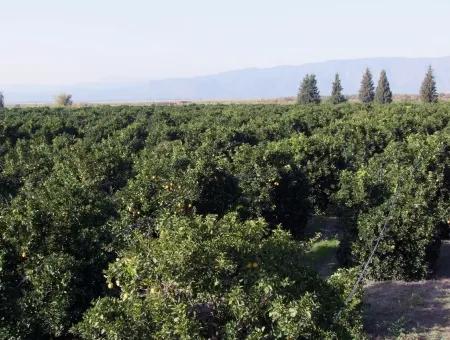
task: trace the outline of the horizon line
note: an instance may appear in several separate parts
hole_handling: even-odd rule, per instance
[[[12,83],[1,85],[3,87],[22,87],[35,86],[42,87],[65,86],[91,86],[107,84],[127,84],[153,82],[162,81],[187,80],[197,78],[204,78],[218,76],[236,72],[239,72],[251,70],[268,70],[286,67],[298,67],[321,64],[335,62],[350,62],[370,60],[397,59],[419,60],[434,59],[443,59],[450,58],[450,55],[443,55],[445,56],[425,57],[411,57],[393,56],[389,57],[385,56],[371,57],[361,57],[337,59],[326,59],[319,61],[314,61],[297,64],[280,64],[271,66],[251,67],[244,67],[208,73],[188,76],[179,76],[155,78],[153,79],[139,78],[124,80],[115,80],[111,81],[105,80],[100,80],[90,81],[88,80],[80,82],[80,81],[62,84],[63,83],[54,83],[50,84],[38,83],[33,84],[31,83]]]

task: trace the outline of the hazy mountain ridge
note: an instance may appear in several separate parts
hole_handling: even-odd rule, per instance
[[[432,65],[434,69],[439,92],[450,92],[450,56],[440,58],[377,58],[346,60],[336,60],[292,66],[280,66],[268,68],[255,68],[232,71],[206,76],[187,78],[155,80],[143,82],[85,84],[69,86],[8,86],[0,87],[9,103],[40,102],[50,102],[57,93],[66,92],[73,94],[75,102],[101,102],[180,100],[258,99],[292,96],[296,94],[301,79],[308,73],[316,74],[320,90],[322,95],[328,95],[331,90],[331,85],[335,72],[340,73],[345,94],[354,94],[358,91],[363,71],[367,67],[371,68],[376,83],[379,73],[382,69],[386,69],[393,92],[397,94],[417,94],[428,65]]]

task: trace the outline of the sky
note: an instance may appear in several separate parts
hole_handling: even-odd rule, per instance
[[[449,31],[450,0],[264,0],[75,0],[0,0],[0,27],[1,37],[0,60],[0,85],[11,84],[75,84],[91,82],[146,80],[203,75],[251,67],[268,67],[280,65],[293,65],[337,59],[349,59],[371,57],[437,57],[450,55]]]

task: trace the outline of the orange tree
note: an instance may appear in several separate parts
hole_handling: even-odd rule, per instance
[[[157,238],[136,231],[133,240],[108,270],[105,276],[112,295],[96,301],[91,309],[86,312],[81,322],[72,329],[75,334],[87,339],[193,338],[198,339],[223,338],[293,338],[297,339],[326,338],[350,339],[361,336],[361,320],[359,312],[359,293],[347,306],[343,306],[343,300],[349,292],[353,278],[351,272],[339,271],[326,282],[302,265],[307,245],[293,240],[288,233],[280,229],[271,231],[262,219],[242,222],[236,214],[228,214],[219,220],[216,216],[179,217],[167,215],[161,216],[153,226]],[[334,320],[337,312],[342,309],[341,317]]]
[[[405,142],[392,142],[382,154],[372,158],[366,166],[362,166],[355,172],[345,171],[342,175],[340,191],[336,195],[356,223],[350,228],[347,241],[353,240],[353,243],[343,242],[348,248],[342,252],[346,259],[361,263],[367,259],[376,239],[387,222],[387,231],[373,261],[371,274],[376,279],[418,279],[425,278],[431,274],[439,252],[440,240],[448,219],[450,197],[449,193],[450,183],[450,154],[448,129],[431,136],[417,135],[410,135]]]

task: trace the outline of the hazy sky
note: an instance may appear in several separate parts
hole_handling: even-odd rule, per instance
[[[1,35],[0,64],[0,84],[65,84],[91,81],[149,79],[198,75],[249,67],[262,67],[336,59],[387,56],[404,56],[413,57],[450,55],[450,0],[220,0],[122,0],[0,0],[0,29]]]

